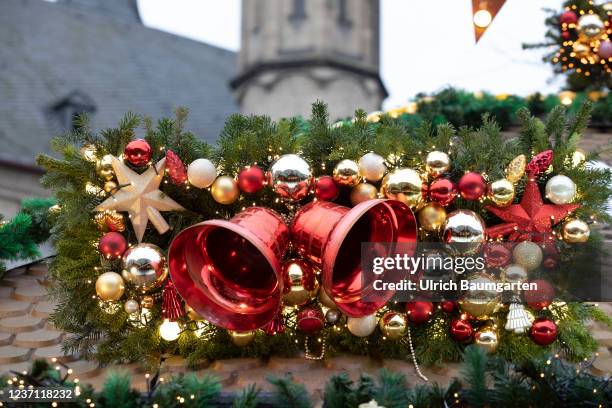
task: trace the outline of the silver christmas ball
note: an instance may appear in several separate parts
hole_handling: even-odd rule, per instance
[[[543,254],[542,250],[538,244],[528,241],[523,241],[515,246],[513,250],[513,258],[515,263],[523,267],[528,271],[535,269],[541,264],[543,258]]]
[[[281,198],[291,201],[299,201],[306,197],[309,193],[313,178],[312,171],[307,162],[302,158],[295,154],[287,154],[282,156],[273,163],[268,173],[268,180],[269,184],[277,195]]]
[[[139,308],[139,303],[135,300],[131,299],[126,301],[124,305],[124,309],[128,314],[132,314],[138,312]]]
[[[360,176],[369,181],[375,182],[380,180],[384,175],[386,171],[385,159],[381,156],[375,153],[369,152],[361,157],[358,164],[359,168],[359,172]]]
[[[325,319],[328,323],[333,324],[337,323],[341,317],[341,313],[336,309],[329,309],[325,314]]]
[[[522,266],[517,264],[510,264],[503,270],[502,277],[505,282],[524,282],[528,280],[528,273],[526,269]]]
[[[126,281],[133,284],[139,290],[146,292],[159,287],[165,280],[168,274],[166,260],[160,248],[152,244],[142,243],[129,248],[125,253],[123,257],[123,268],[122,275]]]
[[[546,197],[552,202],[559,205],[571,203],[575,199],[576,193],[576,185],[569,177],[562,175],[557,175],[548,180],[545,189]]]
[[[486,240],[486,226],[482,218],[476,213],[470,210],[456,210],[447,215],[446,222],[443,229],[443,240],[447,244],[447,249],[455,255],[462,254],[462,255],[475,253],[479,250]]]

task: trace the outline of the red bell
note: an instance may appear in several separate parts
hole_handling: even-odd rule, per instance
[[[393,295],[394,291],[376,291],[373,286],[374,281],[379,279],[385,282],[397,281],[392,272],[384,272],[380,275],[362,271],[361,257],[362,243],[376,244],[376,256],[393,256],[396,251],[410,255],[414,252],[416,244],[416,219],[408,206],[396,200],[373,199],[361,203],[351,209],[327,201],[315,201],[301,208],[294,217],[291,229],[292,242],[300,254],[322,269],[323,287],[327,294],[344,314],[353,317],[362,317],[373,313],[385,304]],[[396,243],[408,243],[414,245],[404,246],[398,250]]]
[[[280,261],[287,247],[289,240],[289,230],[278,213],[261,207],[252,207],[234,216],[230,221],[214,219],[203,222],[183,230],[172,242],[169,249],[169,271],[178,292],[189,306],[196,312],[215,325],[234,331],[248,331],[262,327],[274,318],[280,306],[283,287]]]

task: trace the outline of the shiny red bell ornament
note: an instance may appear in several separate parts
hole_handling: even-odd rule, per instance
[[[394,290],[375,290],[373,285],[375,280],[386,282],[398,281],[401,277],[394,271],[385,271],[379,275],[363,271],[361,256],[355,256],[362,253],[362,243],[371,243],[377,256],[392,256],[397,253],[413,255],[416,245],[416,219],[407,205],[395,200],[373,199],[360,203],[351,209],[327,201],[316,201],[304,206],[296,213],[291,226],[291,236],[292,242],[299,253],[321,269],[323,289],[329,297],[343,313],[351,317],[361,317],[372,314],[382,307],[393,296]],[[398,243],[409,244],[397,246]]]
[[[174,239],[169,248],[169,271],[178,292],[189,306],[203,318],[220,327],[235,331],[248,331],[262,327],[273,319],[279,309],[283,290],[283,282],[280,262],[289,242],[289,231],[279,214],[269,209],[260,207],[251,207],[233,217],[231,220],[208,220],[185,229]]]

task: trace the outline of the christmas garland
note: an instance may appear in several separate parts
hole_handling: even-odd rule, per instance
[[[382,115],[368,122],[366,113],[358,110],[354,121],[330,126],[325,104],[316,103],[310,121],[293,118],[274,123],[267,117],[234,115],[228,119],[215,147],[206,145],[184,129],[186,111],[178,110],[176,119],[153,122],[128,113],[117,128],[94,134],[82,117],[76,132],[53,142],[62,159],[40,156],[39,163],[47,169],[43,184],[55,190],[59,206],[55,242],[59,253],[50,270],[54,283],[51,290],[59,305],[52,317],[55,326],[74,334],[64,342],[67,349],[104,362],[139,361],[153,366],[163,352],[182,355],[194,364],[205,359],[302,353],[314,360],[338,352],[405,358],[409,354],[428,365],[459,359],[466,344],[473,342],[514,362],[524,361],[555,350],[572,361],[588,357],[598,346],[582,323],[591,318],[611,323],[609,318],[593,305],[555,301],[551,294],[525,304],[514,298],[509,313],[494,293],[484,304],[467,296],[458,303],[450,300],[435,304],[429,301],[391,302],[375,306],[360,301],[345,303],[345,293],[329,290],[337,258],[341,266],[357,260],[359,252],[326,249],[333,234],[348,233],[341,224],[373,209],[405,223],[392,226],[400,235],[418,220],[420,241],[452,242],[469,222],[471,245],[476,249],[487,239],[499,242],[488,258],[488,273],[476,275],[479,281],[536,280],[542,270],[556,266],[559,276],[571,276],[585,248],[598,247],[598,234],[588,224],[611,221],[604,210],[610,195],[611,173],[585,165],[592,157],[575,148],[588,122],[590,106],[586,104],[573,119],[567,119],[561,106],[552,111],[546,123],[522,110],[516,114],[523,126],[517,139],[503,140],[498,126],[485,114],[481,128],[455,130],[451,125],[409,127],[404,119]],[[145,139],[134,136],[142,123]],[[346,238],[346,243],[359,245],[360,239]],[[418,211],[416,221],[409,210]]]
[[[389,408],[454,406],[535,406],[542,407],[571,406],[604,406],[612,397],[609,378],[594,376],[588,372],[591,361],[579,363],[578,367],[562,362],[557,356],[550,356],[514,366],[499,358],[488,357],[483,351],[469,346],[464,354],[460,378],[453,378],[448,385],[408,385],[403,374],[381,370],[378,379],[363,373],[355,383],[345,373],[332,376],[325,386],[323,396],[324,406],[330,408]],[[60,387],[74,390],[76,399],[65,406],[96,407],[225,407],[244,408],[267,407],[312,407],[313,403],[305,387],[293,381],[291,377],[269,379],[273,391],[264,392],[253,383],[238,393],[223,392],[220,382],[213,377],[198,378],[193,373],[165,378],[158,373],[147,377],[147,392],[141,393],[131,387],[131,376],[118,372],[110,373],[99,392],[64,373],[69,369],[65,364],[52,365],[39,359],[28,372],[16,373],[2,381],[8,386],[3,390],[6,396],[10,389],[17,390],[30,387]],[[63,406],[62,402],[56,402],[56,406]]]

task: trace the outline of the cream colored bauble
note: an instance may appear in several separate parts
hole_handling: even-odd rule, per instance
[[[523,267],[528,271],[535,269],[541,264],[543,257],[542,249],[535,243],[528,241],[523,241],[515,246],[513,250],[513,258],[515,263]]]
[[[189,165],[187,171],[188,181],[194,186],[198,188],[206,188],[210,186],[215,180],[217,176],[217,171],[215,166],[210,160],[206,159],[197,159],[190,164]]]
[[[369,152],[361,157],[358,164],[359,168],[359,172],[360,176],[369,181],[375,182],[380,180],[384,175],[386,171],[385,160],[382,156],[372,152]]]
[[[377,325],[377,319],[375,314],[365,316],[361,317],[348,317],[347,322],[348,330],[354,335],[358,337],[367,337],[373,333]]]
[[[105,272],[98,277],[96,281],[95,287],[97,295],[104,301],[115,301],[120,299],[124,292],[125,288],[123,278],[118,273],[114,272]]]
[[[548,180],[545,189],[546,197],[552,202],[559,205],[571,203],[575,199],[576,193],[576,185],[569,177],[562,175],[557,175]]]

